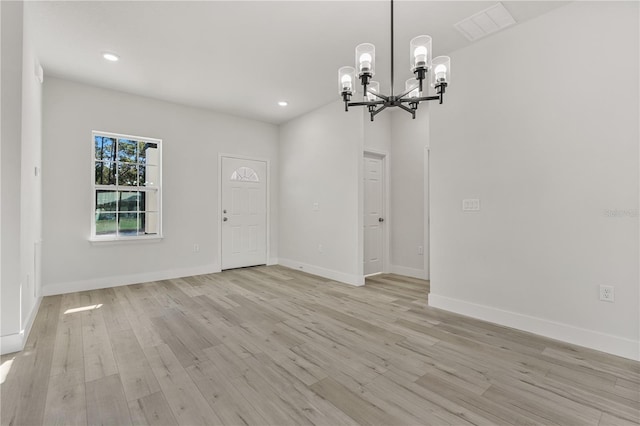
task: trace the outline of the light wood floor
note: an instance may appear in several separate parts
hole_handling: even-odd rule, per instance
[[[426,307],[428,282],[388,274],[367,280],[366,287],[351,287],[278,266],[227,271],[222,273],[44,298],[24,352],[2,356],[2,362],[14,360],[5,383],[1,387],[1,420],[3,425],[104,424],[264,425],[349,424],[393,425],[542,424],[580,425],[639,424],[640,363],[467,318]]]

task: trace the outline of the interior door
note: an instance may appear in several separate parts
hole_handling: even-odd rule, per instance
[[[383,157],[377,156],[372,154],[366,153],[364,157],[364,275],[371,275],[383,272],[384,263],[383,259],[384,253],[383,245],[384,241],[384,180]]]
[[[221,178],[221,247],[221,269],[227,269],[266,264],[266,162],[226,157],[222,157]]]

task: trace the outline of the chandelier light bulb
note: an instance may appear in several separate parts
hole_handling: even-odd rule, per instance
[[[410,59],[412,72],[416,72],[416,69],[427,70],[431,65],[432,41],[430,36],[426,35],[421,35],[413,38],[410,42]]]
[[[372,57],[369,53],[363,53],[360,57],[360,71],[362,72],[366,72],[370,71],[371,67],[371,63]]]
[[[446,74],[447,68],[444,64],[440,64],[436,66],[434,70],[436,81],[446,81]]]
[[[341,81],[342,81],[343,91],[351,91],[352,87],[352,79],[350,75],[346,74],[344,76],[343,74]]]
[[[427,66],[427,55],[428,51],[426,47],[424,46],[419,46],[414,50],[415,66],[418,67],[423,67]]]
[[[432,73],[432,88],[443,84],[447,85],[450,83],[451,75],[451,69],[450,58],[447,56],[441,56],[433,58],[432,65],[433,66]]]
[[[356,46],[355,57],[355,66],[358,71],[358,77],[362,77],[364,75],[371,77],[373,77],[375,73],[375,46],[370,43],[363,43]]]

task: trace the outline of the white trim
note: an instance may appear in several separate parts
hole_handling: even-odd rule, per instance
[[[38,297],[27,319],[25,326],[21,332],[0,337],[0,354],[4,355],[4,354],[21,351],[24,348],[36,316],[38,312],[42,297]]]
[[[375,272],[377,273],[373,273],[366,275],[365,274],[365,279],[368,278],[380,275],[382,275],[385,273],[383,272]]]
[[[430,293],[428,299],[429,306],[442,309],[459,314],[513,328],[597,350],[634,360],[640,361],[640,342],[630,339],[577,327],[571,325],[513,312]]]
[[[278,265],[279,263],[279,262],[278,258],[269,258],[267,262],[267,266]]]
[[[422,269],[412,268],[399,265],[391,265],[390,272],[396,274],[415,278],[422,279],[428,279],[427,276],[426,271]]]
[[[364,285],[364,277],[360,275],[344,273],[339,271],[332,270],[288,259],[284,259],[280,258],[278,263],[282,266],[319,276],[343,283],[355,286],[360,286]]]
[[[111,238],[100,238],[96,237],[87,239],[92,244],[101,245],[105,245],[127,243],[150,243],[163,241],[164,237],[161,237],[149,235],[149,236],[123,237],[115,239]]]
[[[126,275],[61,283],[55,283],[43,285],[42,293],[46,296],[106,288],[170,279],[199,275],[215,273],[220,272],[220,267],[216,264],[207,265],[194,267],[159,271],[138,274]]]
[[[423,279],[430,280],[430,255],[431,251],[430,236],[430,218],[431,214],[430,209],[430,149],[427,145],[424,150],[424,174],[423,178],[424,204],[423,228],[424,232],[423,237],[423,264],[424,272]]]
[[[218,242],[217,246],[218,256],[217,262],[221,267],[222,263],[222,183],[223,179],[222,174],[222,158],[228,158],[245,160],[263,162],[266,164],[266,178],[265,182],[266,190],[266,246],[265,260],[266,264],[277,264],[271,262],[270,254],[271,238],[271,227],[270,202],[271,192],[270,188],[271,184],[271,175],[270,160],[266,158],[254,157],[234,154],[218,153],[218,192],[217,196],[218,216],[217,222]]]
[[[23,348],[23,333],[15,333],[10,335],[0,336],[0,354],[2,355],[21,351]]]
[[[163,144],[161,139],[94,130],[93,129],[91,137],[91,158],[90,165],[91,167],[90,176],[92,188],[91,203],[91,212],[90,235],[88,239],[91,243],[108,241],[113,242],[127,241],[137,239],[163,239],[162,215],[162,190],[163,182],[162,178],[163,164]],[[116,139],[116,148],[118,139],[131,139],[137,142],[141,141],[146,142],[154,143],[158,145],[158,161],[159,181],[157,185],[147,187],[135,186],[120,186],[117,181],[115,185],[96,185],[95,180],[95,166],[96,162],[95,153],[95,135],[111,137]],[[95,227],[96,199],[96,190],[117,191],[144,192],[156,191],[158,199],[157,211],[158,217],[158,233],[139,236],[127,236],[123,237],[117,236],[118,231],[116,229],[116,236],[97,236]],[[113,165],[117,165],[118,161],[116,160]],[[153,211],[144,211],[147,212],[155,212]]]

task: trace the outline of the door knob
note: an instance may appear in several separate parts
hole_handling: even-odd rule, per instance
[[[223,217],[223,221],[225,222],[229,220],[228,219],[227,217]]]
[[[384,218],[379,218],[378,221],[380,222],[384,222]]]

